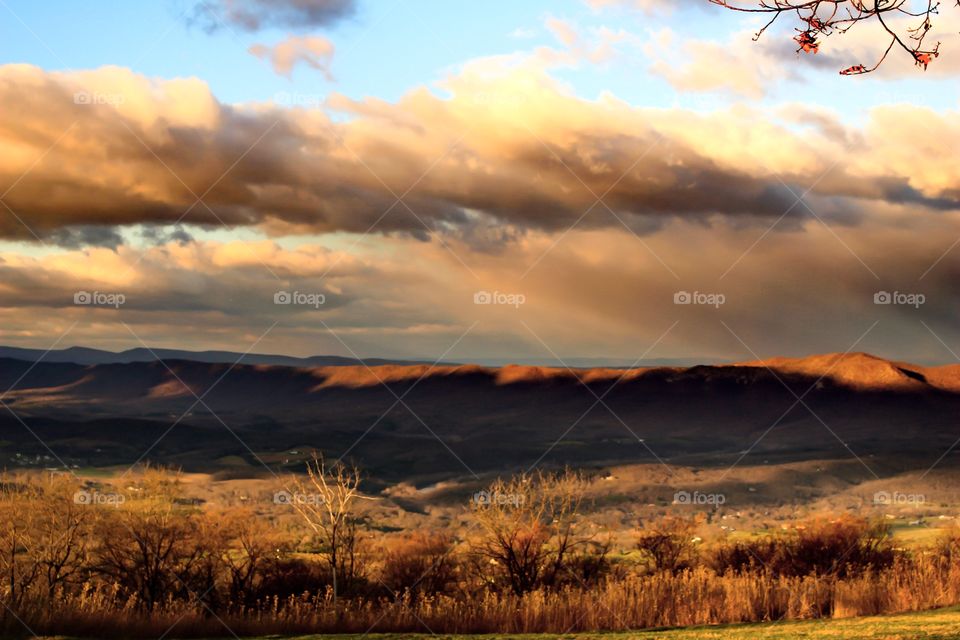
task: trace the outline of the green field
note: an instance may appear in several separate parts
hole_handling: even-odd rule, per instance
[[[512,638],[532,640],[572,639],[583,640],[625,640],[629,639],[648,640],[790,640],[801,638],[839,640],[960,640],[960,607],[918,613],[833,620],[798,621],[758,624],[729,625],[641,631],[625,633],[595,633],[552,635],[496,635],[462,636],[415,634],[380,634],[328,636],[302,636],[292,640],[404,640],[489,640]]]

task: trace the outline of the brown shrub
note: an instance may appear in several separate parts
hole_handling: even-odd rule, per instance
[[[457,569],[456,560],[453,556],[453,539],[446,533],[418,533],[404,539],[385,551],[381,582],[396,596],[407,592],[415,599],[422,593],[433,594],[447,593],[456,578]]]
[[[873,524],[862,518],[844,517],[832,520],[819,519],[798,527],[791,533],[779,536],[771,536],[719,545],[708,557],[708,563],[717,573],[765,570],[777,575],[792,576],[814,575],[846,577],[891,566],[895,558],[888,527],[882,524]]]

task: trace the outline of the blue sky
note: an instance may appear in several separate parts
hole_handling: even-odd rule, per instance
[[[83,4],[65,1],[4,0],[0,57],[5,62],[26,62],[51,70],[95,68],[106,65],[122,65],[147,75],[165,78],[191,76],[202,78],[223,102],[268,101],[281,91],[323,96],[335,91],[354,98],[373,97],[393,102],[416,85],[432,86],[467,60],[557,44],[544,22],[551,17],[569,21],[585,30],[603,27],[628,30],[642,42],[665,27],[685,39],[723,41],[729,34],[751,28],[758,21],[697,2],[682,2],[673,11],[643,11],[613,7],[596,10],[581,0],[532,0],[525,2],[456,3],[439,0],[382,0],[360,4],[355,15],[329,27],[296,29],[270,27],[253,34],[227,25],[211,31],[196,19],[196,4],[186,0],[173,0],[136,3],[114,1]],[[882,84],[859,82],[855,84],[828,73],[819,73],[782,87],[774,87],[764,102],[771,105],[791,99],[835,109],[849,119],[879,102],[922,101],[940,109],[957,105],[956,83],[938,85],[934,90],[920,76]],[[591,99],[607,91],[634,105],[720,109],[738,100],[722,92],[687,95],[646,70],[647,61],[642,51],[631,49],[613,65],[558,70],[556,75],[566,81],[579,96]],[[274,44],[292,33],[329,37],[337,49],[332,68],[335,80],[331,83],[310,68],[295,69],[292,79],[277,76],[266,62],[257,59],[247,51],[254,43]]]

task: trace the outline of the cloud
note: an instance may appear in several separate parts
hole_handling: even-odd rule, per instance
[[[269,28],[308,30],[319,27],[328,27],[353,15],[356,10],[356,0],[203,0],[194,7],[194,18],[210,30],[216,30],[226,25],[246,31],[253,32]]]
[[[605,27],[592,29],[588,36],[584,36],[579,27],[572,22],[549,16],[545,22],[546,29],[565,47],[561,50],[545,47],[538,48],[536,54],[547,68],[555,66],[575,66],[583,62],[598,65],[609,62],[619,54],[619,46],[625,44],[636,44],[637,38],[625,30],[614,31]]]
[[[563,357],[638,358],[676,321],[676,325],[648,357],[753,359],[721,320],[761,357],[847,350],[874,322],[880,322],[857,349],[910,360],[949,362],[952,358],[919,322],[924,321],[949,345],[960,340],[955,321],[959,263],[948,259],[918,279],[960,234],[960,216],[923,215],[913,207],[884,206],[877,213],[885,222],[854,230],[837,224],[763,235],[761,231],[724,223],[710,227],[682,221],[641,242],[625,230],[577,228],[559,239],[556,233],[531,231],[508,252],[484,252],[454,237],[444,246],[396,236],[364,241],[364,247],[343,251],[310,242],[292,245],[263,240],[171,242],[154,247],[58,251],[38,256],[6,249],[0,262],[0,320],[7,340],[44,347],[76,322],[67,342],[117,348],[138,346],[121,321],[152,345],[247,350],[268,327],[278,323],[256,350],[266,352],[350,354],[321,327],[325,324],[361,355],[436,358],[474,326],[447,358],[549,359],[553,356],[540,340]],[[77,290],[124,293],[127,302],[121,309],[74,306],[73,295]],[[874,305],[873,294],[880,290],[924,293],[927,302],[920,308]],[[673,304],[675,291],[721,292],[727,299],[722,308]],[[519,308],[473,304],[473,294],[479,290],[524,294],[527,302]],[[278,290],[325,294],[322,307],[275,306],[273,296]],[[826,219],[827,212],[815,201],[814,208]]]
[[[586,228],[628,228],[648,234],[682,218],[708,224],[723,218],[760,226],[789,210],[792,219],[804,217],[795,197],[802,192],[854,211],[865,211],[872,203],[903,202],[944,210],[960,207],[955,165],[924,152],[926,148],[942,149],[944,160],[960,140],[952,115],[902,106],[875,111],[862,128],[841,139],[820,129],[801,130],[764,112],[743,108],[708,114],[630,106],[609,96],[590,102],[571,95],[531,60],[484,60],[469,64],[444,82],[447,99],[417,88],[395,103],[331,96],[325,109],[282,108],[271,104],[228,105],[218,102],[198,79],[153,80],[121,68],[49,73],[27,65],[0,66],[0,98],[6,114],[0,122],[0,180],[13,186],[3,200],[17,215],[0,215],[0,237],[31,239],[31,232],[46,237],[68,227],[123,227],[145,224],[261,227],[272,233],[376,232],[404,234],[424,239],[437,232],[484,239],[478,228],[509,224],[514,239],[529,231],[561,231],[576,223]],[[342,114],[336,122],[327,114],[334,109]],[[902,146],[890,154],[891,140]]]
[[[306,36],[302,37],[292,36],[272,47],[261,44],[255,44],[249,48],[250,53],[259,58],[268,60],[277,74],[290,77],[294,69],[298,64],[302,64],[321,72],[329,80],[333,79],[330,69],[335,50],[334,44],[325,38],[316,36]]]
[[[101,247],[115,249],[124,243],[124,239],[115,228],[98,226],[78,225],[80,226],[69,226],[60,228],[51,233],[46,239],[48,243],[68,248]]]
[[[791,74],[782,61],[770,53],[768,45],[754,43],[751,32],[739,32],[723,42],[687,39],[677,43],[674,34],[668,30],[663,30],[652,38],[643,49],[651,60],[650,71],[668,81],[674,89],[684,92],[704,92],[723,91],[757,100]]]

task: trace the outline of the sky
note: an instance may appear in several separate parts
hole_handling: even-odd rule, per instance
[[[923,72],[906,55],[891,56],[875,74],[843,78],[838,70],[877,59],[886,45],[872,24],[824,40],[817,54],[796,53],[794,23],[783,20],[754,41],[759,19],[698,0],[569,0],[469,3],[411,0],[162,0],[139,3],[0,0],[0,344],[41,348],[77,345],[118,350],[140,346],[482,362],[642,364],[660,359],[706,363],[857,350],[918,363],[953,363],[960,352],[957,293],[960,242],[957,87],[960,58],[960,9],[943,7],[929,39],[942,41],[941,55]]]

